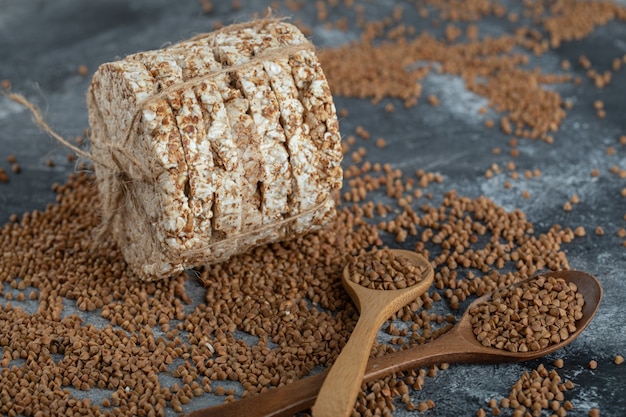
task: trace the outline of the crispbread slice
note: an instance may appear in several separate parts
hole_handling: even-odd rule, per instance
[[[288,61],[299,93],[299,98],[305,110],[304,117],[305,123],[310,129],[308,133],[316,146],[320,158],[322,182],[329,184],[332,189],[340,189],[342,181],[342,173],[340,163],[342,159],[341,142],[335,108],[331,92],[323,72],[321,65],[312,51],[304,50],[294,53]],[[265,27],[280,46],[284,46],[304,44],[308,42],[304,35],[293,25],[283,22],[274,23]],[[317,201],[323,201],[327,196],[321,195]]]
[[[261,199],[262,224],[270,224],[282,219],[290,213],[289,202],[289,197],[292,193],[291,172],[285,141],[285,134],[280,122],[280,108],[269,79],[263,68],[263,63],[259,62],[234,72],[236,82],[249,102],[251,115],[260,138],[259,155],[262,164],[263,174],[259,179]],[[253,28],[245,28],[236,31],[217,35],[215,40],[224,59],[231,65],[239,65],[248,63],[254,56],[253,51],[257,50],[267,43]]]
[[[307,129],[304,125],[304,108],[298,97],[299,93],[292,75],[288,56],[270,61],[263,61],[264,66],[280,108],[280,120],[284,130],[290,157],[290,162],[295,190],[290,199],[290,214],[295,215],[313,209],[317,204],[318,196],[321,191],[319,165],[316,154],[317,150],[309,135],[304,133]],[[274,48],[280,46],[276,38],[262,31],[258,36],[263,38],[265,42],[254,49],[256,55],[260,54],[269,48]]]
[[[213,205],[212,227],[214,240],[220,240],[241,232],[242,226],[242,194],[241,187],[244,177],[244,168],[239,155],[240,151],[233,135],[234,130],[229,119],[223,96],[229,97],[233,94],[228,84],[227,74],[220,74],[202,81],[193,87],[201,107],[204,121],[207,128],[206,139],[213,155],[214,165],[211,177],[215,190]],[[206,77],[215,71],[221,70],[222,66],[215,58],[212,48],[205,44],[197,41],[189,45],[193,50],[194,60],[188,62],[187,71],[191,71],[198,77]],[[236,252],[236,239],[223,245],[229,247],[228,251]]]
[[[216,182],[213,177],[216,167],[208,133],[211,117],[202,107],[197,92],[204,92],[208,89],[207,82],[201,82],[196,86],[192,85],[170,95],[170,102],[173,108],[177,113],[177,122],[181,137],[189,172],[189,188],[188,193],[189,205],[194,217],[195,236],[203,242],[210,241],[212,234],[213,204],[216,191]],[[175,58],[182,71],[182,81],[187,81],[205,75],[204,63],[196,45],[176,45],[168,48],[169,53]]]
[[[161,200],[163,220],[161,224],[165,237],[163,241],[172,251],[179,251],[193,246],[194,228],[194,217],[189,205],[188,191],[189,183],[189,169],[185,155],[185,149],[176,121],[176,116],[167,97],[148,100],[145,105],[142,116],[146,136],[144,140],[150,141],[153,156],[157,165],[155,174],[158,187],[163,193]],[[132,55],[126,59],[143,63],[151,73],[158,84],[160,90],[164,90],[182,81],[182,70],[171,55],[165,51],[151,51]],[[177,93],[172,93],[170,97],[176,100]]]
[[[333,192],[341,187],[342,173],[340,164],[342,157],[339,132],[332,97],[320,65],[313,52],[305,48],[293,53],[290,57],[265,63],[266,70],[275,86],[274,89],[278,97],[280,91],[296,91],[295,99],[279,100],[286,133],[289,129],[295,133],[288,142],[290,149],[292,170],[297,183],[297,212],[302,213],[292,227],[293,233],[300,233],[311,229],[310,224],[321,224],[322,219],[334,213]],[[260,34],[270,39],[270,45],[274,48],[297,45],[308,46],[308,41],[295,26],[282,22],[276,22],[261,29]],[[317,190],[312,193],[308,191],[313,188]]]
[[[124,164],[132,179],[144,178],[148,175],[156,175],[151,172],[152,151],[150,147],[150,140],[136,141],[137,137],[144,138],[144,126],[140,123],[133,124],[138,110],[140,119],[144,116],[144,112],[140,110],[144,101],[153,95],[159,86],[141,62],[120,61],[102,65],[95,74],[88,97],[90,124],[92,128],[92,150],[95,158],[99,160],[117,161]],[[113,220],[113,234],[120,237],[121,247],[126,260],[133,269],[143,276],[149,277],[175,273],[178,269],[170,264],[162,248],[162,242],[165,236],[160,228],[152,226],[161,222],[160,203],[161,194],[156,191],[155,184],[144,181],[133,181],[126,184],[119,184],[116,172],[111,171],[109,166],[98,165],[97,170],[97,178],[101,194],[109,198],[115,198],[114,184],[124,187],[124,201]],[[125,148],[124,152],[118,152],[118,148]],[[133,224],[133,228],[128,228],[125,224]],[[157,111],[149,112],[149,118]]]
[[[247,230],[262,223],[261,202],[261,192],[259,188],[259,183],[263,176],[263,163],[260,150],[261,138],[249,113],[250,102],[244,95],[237,84],[238,73],[234,71],[227,75],[229,80],[228,84],[222,86],[222,95],[232,131],[233,137],[237,138],[237,147],[244,174],[241,183],[242,230]],[[219,33],[216,37],[215,54],[221,65],[227,67],[232,65],[229,56],[231,52],[235,51],[235,47],[222,43],[228,34]]]

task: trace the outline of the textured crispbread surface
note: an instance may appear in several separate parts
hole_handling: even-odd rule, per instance
[[[277,20],[269,19],[231,26],[159,50],[137,53],[116,62],[103,64],[94,75],[88,98],[93,150],[100,193],[107,195],[103,216],[129,264],[138,276],[147,280],[161,279],[186,268],[221,261],[260,244],[286,239],[319,228],[335,215],[334,194],[342,185],[340,136],[332,95],[312,46],[294,25]]]

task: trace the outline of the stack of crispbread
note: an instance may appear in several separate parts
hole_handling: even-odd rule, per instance
[[[340,135],[332,96],[321,68],[310,43],[295,26],[280,20],[263,20],[231,26],[160,50],[138,53],[116,62],[103,64],[95,73],[88,96],[92,149],[101,194],[110,199],[121,190],[121,198],[103,214],[128,263],[139,277],[149,280],[163,278],[187,268],[220,261],[260,244],[282,240],[318,228],[328,222],[334,214],[334,193],[342,184]]]

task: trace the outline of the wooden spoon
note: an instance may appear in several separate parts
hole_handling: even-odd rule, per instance
[[[431,286],[434,276],[433,268],[426,259],[414,252],[403,250],[392,250],[395,257],[403,257],[416,266],[421,266],[426,270],[421,280],[414,285],[403,289],[383,290],[367,288],[351,280],[350,264],[343,269],[342,284],[360,311],[359,319],[348,341],[335,361],[317,396],[317,400],[312,408],[312,417],[347,417],[351,412],[363,381],[363,377],[371,350],[371,347],[382,324],[403,307],[425,292]]]
[[[582,318],[576,322],[576,331],[565,340],[537,351],[515,353],[491,347],[484,347],[474,337],[470,320],[469,310],[479,303],[488,300],[491,294],[476,299],[468,308],[455,327],[440,337],[426,344],[399,351],[369,360],[362,382],[369,382],[386,376],[390,374],[440,363],[492,363],[519,362],[539,358],[564,347],[578,337],[591,321],[599,307],[602,296],[602,287],[596,278],[584,272],[576,271],[544,272],[540,275],[562,278],[576,284],[585,301]],[[236,401],[192,412],[186,415],[190,417],[234,417],[238,416],[257,417],[288,417],[308,409],[313,405],[328,372],[323,372],[280,387],[270,389],[260,394]]]

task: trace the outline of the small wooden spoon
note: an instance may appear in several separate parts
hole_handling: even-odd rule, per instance
[[[538,351],[514,353],[496,348],[482,346],[474,337],[470,320],[469,310],[479,303],[488,300],[491,294],[476,299],[468,308],[455,327],[440,337],[426,344],[413,347],[369,360],[362,382],[366,383],[386,376],[390,374],[441,363],[492,363],[519,362],[539,358],[564,347],[578,337],[591,321],[599,307],[602,296],[602,287],[596,278],[584,272],[576,271],[544,272],[540,275],[562,278],[576,284],[585,301],[582,318],[576,322],[576,330],[567,339]],[[207,408],[189,413],[187,417],[234,417],[238,416],[257,417],[288,417],[308,409],[313,405],[328,372],[322,372],[280,387],[270,389],[260,394],[229,403]]]
[[[312,417],[347,417],[351,412],[363,381],[363,377],[371,350],[371,347],[382,324],[403,307],[424,293],[431,286],[434,276],[433,268],[426,259],[414,252],[403,250],[392,250],[395,257],[404,257],[416,266],[421,266],[425,268],[425,273],[421,280],[414,285],[403,289],[387,290],[380,290],[367,288],[351,280],[350,265],[346,266],[343,271],[342,282],[344,287],[360,311],[359,319],[348,341],[335,361],[324,383],[317,396],[317,400],[312,408]]]

